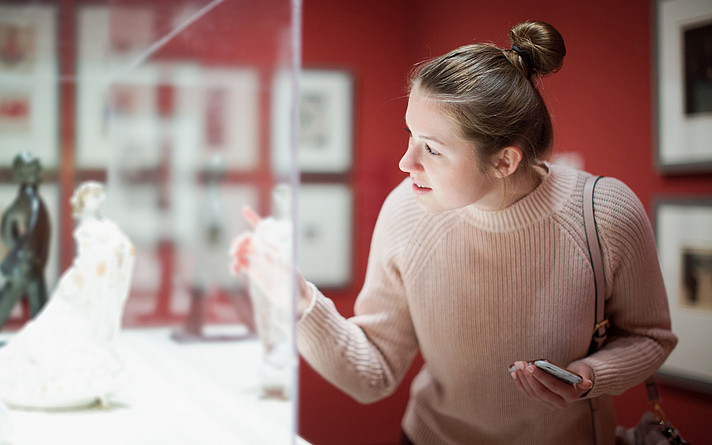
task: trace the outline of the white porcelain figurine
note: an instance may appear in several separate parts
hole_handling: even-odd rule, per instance
[[[89,181],[81,184],[71,198],[73,214],[78,221],[74,234],[77,253],[72,265],[61,277],[46,306],[33,320],[29,322],[0,349],[0,400],[12,407],[50,409],[91,405],[98,401],[103,402],[122,385],[125,378],[125,365],[116,350],[117,336],[120,330],[124,305],[128,296],[135,258],[135,251],[132,244],[115,223],[100,214],[99,209],[106,196],[103,184]]]

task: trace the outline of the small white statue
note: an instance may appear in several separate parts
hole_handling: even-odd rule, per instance
[[[21,329],[0,351],[0,399],[10,406],[30,408],[65,408],[91,405],[99,401],[103,402],[122,385],[125,378],[125,366],[115,347],[120,328],[124,305],[128,296],[135,258],[135,251],[131,242],[113,222],[100,214],[99,209],[106,196],[103,184],[89,181],[81,184],[71,198],[73,214],[78,221],[74,234],[77,253],[72,265],[62,276],[44,309]]]

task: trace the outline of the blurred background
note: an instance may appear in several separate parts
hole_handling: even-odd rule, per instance
[[[40,190],[53,218],[52,249],[46,275],[50,285],[71,262],[74,254],[68,198],[79,181],[95,179],[108,182],[107,211],[137,244],[138,258],[132,291],[124,315],[124,327],[185,326],[199,301],[204,325],[253,324],[244,281],[228,274],[226,253],[230,238],[247,228],[240,211],[247,204],[264,215],[277,211],[273,190],[283,182],[296,188],[298,261],[306,278],[315,282],[348,317],[364,277],[371,232],[384,197],[405,175],[396,167],[408,141],[403,128],[408,73],[414,64],[464,44],[487,41],[509,48],[507,32],[516,22],[533,19],[550,22],[562,33],[568,50],[562,71],[543,80],[542,89],[555,123],[554,159],[624,181],[636,192],[654,223],[663,204],[705,204],[712,200],[712,174],[708,131],[711,110],[703,105],[684,118],[700,123],[704,130],[679,128],[675,145],[660,144],[667,135],[661,128],[676,118],[660,118],[663,72],[659,69],[662,13],[678,14],[676,21],[701,32],[689,38],[704,43],[712,15],[704,1],[652,0],[570,2],[562,0],[492,2],[477,0],[305,0],[297,3],[301,9],[301,42],[295,38],[291,4],[288,0],[86,1],[0,2],[0,208],[16,193],[9,164],[17,151],[28,150],[41,159],[45,172]],[[391,444],[397,441],[409,383],[421,363],[416,360],[406,382],[391,398],[363,407],[334,388],[302,362],[298,373],[297,432],[313,444]],[[705,443],[704,422],[712,416],[712,361],[707,344],[712,326],[712,308],[689,308],[675,313],[673,330],[693,319],[699,330],[681,336],[682,364],[691,355],[702,357],[703,363],[669,367],[661,388],[666,413],[692,443]],[[290,140],[291,68],[301,50],[299,155]],[[636,387],[615,399],[620,423],[631,426],[647,406],[643,387]],[[18,307],[8,328],[21,326],[27,315]],[[701,134],[702,149],[685,139],[687,133]],[[712,216],[701,215],[702,227],[712,227]],[[712,58],[701,50],[703,67]]]
[[[146,441],[189,443],[196,430],[205,430],[206,442],[225,440],[267,443],[288,443],[295,430],[296,355],[285,366],[281,389],[273,394],[260,389],[262,368],[253,307],[245,277],[230,275],[230,241],[248,228],[241,210],[246,205],[262,215],[278,214],[287,221],[292,221],[292,192],[298,180],[293,147],[295,80],[299,61],[299,6],[289,0],[240,1],[220,0],[154,1],[115,0],[87,1],[0,1],[0,212],[8,209],[20,187],[13,180],[12,162],[17,153],[28,152],[41,161],[44,175],[38,190],[52,220],[50,258],[44,272],[49,294],[75,258],[74,226],[69,199],[77,185],[90,179],[107,184],[107,200],[102,213],[116,222],[136,246],[136,262],[129,296],[123,312],[123,351],[138,383],[118,405],[132,406],[128,417],[153,405],[152,390],[136,390],[156,377],[175,388],[172,395],[143,434]],[[2,331],[9,336],[25,324],[29,316],[26,301],[20,301]],[[34,433],[23,426],[34,423],[30,413],[13,411],[10,420],[16,422],[20,444]],[[103,421],[129,432],[137,426],[105,414]],[[79,444],[88,432],[70,437]],[[118,434],[113,440],[136,443]],[[67,426],[82,419],[65,417]],[[202,411],[212,419],[201,425]],[[0,427],[0,443],[9,434]],[[56,433],[53,439],[61,443],[64,434]],[[182,397],[192,401],[181,410]],[[315,242],[321,242],[322,234],[314,233]],[[247,410],[252,416],[237,416]]]

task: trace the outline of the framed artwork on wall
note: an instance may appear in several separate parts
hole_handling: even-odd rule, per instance
[[[142,50],[151,43],[153,36],[153,12],[147,9],[137,8],[113,8],[95,5],[85,5],[80,7],[78,14],[78,36],[77,71],[78,77],[76,106],[77,110],[77,143],[76,158],[77,166],[82,169],[106,169],[111,162],[117,160],[112,155],[120,151],[128,161],[144,168],[153,167],[158,163],[158,137],[159,117],[157,90],[161,73],[158,66],[151,64],[133,65]],[[135,24],[123,28],[141,32],[127,33],[116,30],[119,24],[129,22]]]
[[[669,302],[673,331],[679,336],[679,343],[660,370],[662,373],[694,382],[712,390],[712,356],[707,339],[712,338],[712,229],[712,197],[702,199],[660,199],[655,202],[655,222],[658,253]]]
[[[299,80],[299,122],[298,159],[300,170],[304,173],[322,173],[337,174],[349,172],[352,162],[353,116],[353,84],[352,77],[348,72],[340,70],[323,70],[307,69],[302,71]],[[273,155],[272,164],[277,172],[285,172],[289,170],[291,159],[289,151],[290,141],[291,103],[292,79],[283,71],[276,76],[273,94]]]
[[[657,45],[657,120],[658,136],[656,163],[659,171],[673,173],[703,171],[712,171],[712,89],[712,3],[707,0],[657,0],[657,21],[656,25]]]
[[[2,4],[0,11],[0,166],[9,168],[14,155],[21,151],[30,151],[39,159],[45,169],[56,168],[58,161],[58,64],[56,52],[56,8],[48,5],[14,5]]]
[[[259,78],[256,70],[244,68],[212,67],[204,67],[202,71],[201,94],[203,129],[202,127],[204,154],[208,156],[220,155],[229,169],[240,170],[250,170],[256,167],[259,161],[258,135],[259,131]]]
[[[347,286],[351,280],[352,234],[352,192],[348,186],[341,184],[302,184],[299,190],[298,200],[299,212],[297,243],[298,265],[305,278],[322,287],[340,287]],[[323,212],[328,208],[328,218]]]

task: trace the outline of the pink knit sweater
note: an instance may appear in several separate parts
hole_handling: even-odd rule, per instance
[[[639,200],[627,186],[613,178],[603,178],[597,185],[594,205],[604,256],[606,283],[606,311],[612,323],[606,347],[587,357],[594,321],[594,284],[585,238],[582,211],[582,188],[588,174],[560,165],[549,165],[549,173],[537,189],[508,208],[498,211],[483,211],[470,207],[428,215],[418,208],[407,180],[397,187],[385,201],[374,231],[365,282],[356,302],[354,317],[346,319],[339,315],[331,301],[318,292],[315,302],[298,323],[297,342],[301,355],[328,380],[360,402],[369,403],[387,396],[397,388],[418,350],[426,362],[411,385],[411,396],[401,425],[415,444],[592,444],[590,405],[585,399],[564,410],[552,410],[523,396],[506,370],[513,361],[545,358],[565,366],[578,359],[587,362],[595,372],[595,384],[587,397],[599,397],[599,411],[611,444],[615,422],[610,394],[618,394],[643,381],[660,366],[678,341],[671,331],[667,302],[650,223]]]

